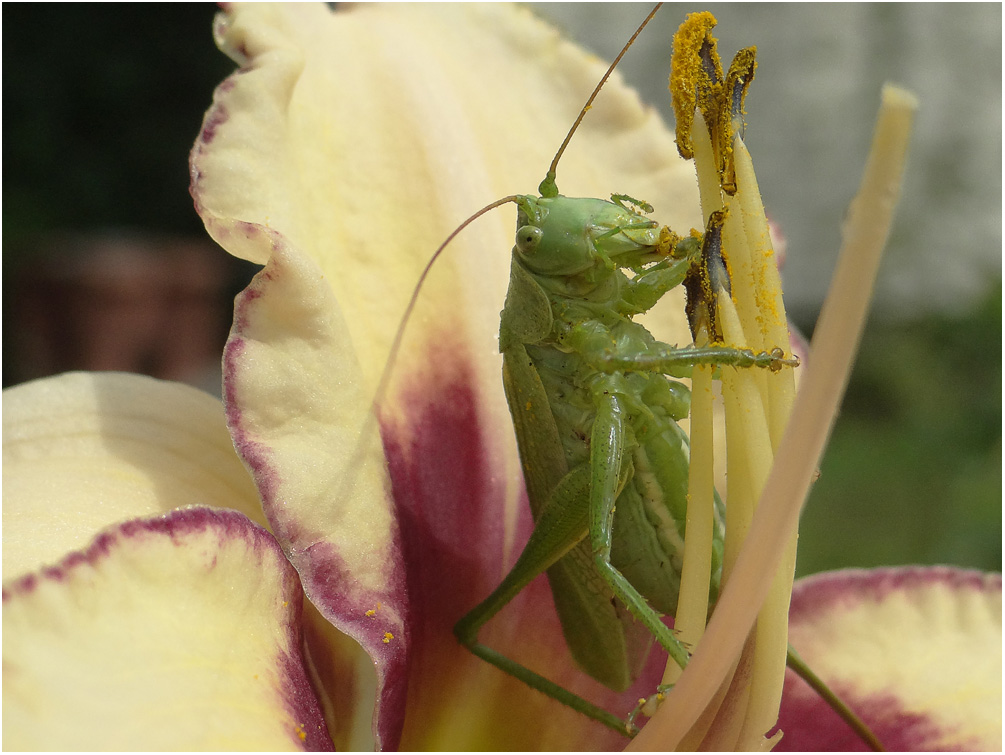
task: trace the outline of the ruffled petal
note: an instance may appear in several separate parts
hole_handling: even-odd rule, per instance
[[[237,450],[249,465],[261,493],[264,511],[285,551],[300,574],[306,595],[327,620],[361,644],[376,666],[379,693],[377,743],[387,748],[396,745],[404,704],[408,642],[403,564],[376,419],[372,415],[334,298],[321,273],[309,259],[289,252],[281,235],[271,234],[275,247],[266,269],[239,298],[235,310],[235,325],[225,351],[224,364],[227,413]]]
[[[314,259],[329,277],[369,386],[383,368],[394,331],[423,266],[448,233],[476,209],[510,193],[534,193],[559,143],[605,67],[524,9],[505,6],[358,5],[332,13],[322,5],[234,5],[217,22],[217,41],[243,68],[219,87],[192,155],[192,194],[210,233],[231,253],[264,264],[272,252],[266,239],[246,232],[250,223],[278,230],[297,251]],[[606,196],[617,190],[651,201],[660,220],[682,230],[702,226],[692,167],[677,156],[672,137],[658,117],[614,76],[586,119],[559,168],[559,187],[570,196]],[[493,344],[506,283],[513,237],[512,212],[496,212],[458,239],[439,263],[427,294],[432,306],[416,316],[426,332],[455,325],[466,342]],[[664,336],[671,340],[689,341],[681,307],[673,306],[677,330]]]
[[[6,585],[3,592],[3,748],[18,750],[275,750],[332,749],[301,654],[301,594],[297,577],[272,536],[238,512],[192,508],[153,518],[132,521],[102,532],[85,550],[73,552],[59,563]]]
[[[1001,628],[1001,576],[944,567],[908,567],[902,568],[842,571],[817,575],[796,582],[790,616],[790,641],[811,668],[857,712],[890,750],[961,750],[1000,751],[1002,743]],[[790,671],[787,678],[779,726],[784,733],[778,750],[864,750],[864,745],[823,701]]]

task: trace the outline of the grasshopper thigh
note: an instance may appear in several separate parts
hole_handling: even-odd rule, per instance
[[[566,475],[543,508],[529,539],[516,563],[497,588],[483,601],[458,622],[454,631],[462,643],[468,645],[476,639],[478,630],[532,581],[537,576],[549,568],[585,537],[588,531],[588,517],[586,507],[580,503],[585,499],[589,485],[588,469],[579,468]]]

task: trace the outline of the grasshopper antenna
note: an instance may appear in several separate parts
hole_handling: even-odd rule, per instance
[[[364,465],[363,457],[365,444],[362,440],[376,432],[379,438],[378,416],[379,408],[385,398],[396,361],[401,349],[404,332],[416,305],[419,294],[435,262],[450,243],[472,222],[493,209],[517,200],[517,195],[510,195],[489,204],[474,213],[456,227],[435,251],[423,269],[400,320],[375,392],[370,404],[370,410],[366,414],[360,427],[359,436],[361,440],[345,466],[347,471],[341,482],[341,492],[346,495],[350,494],[357,479],[358,472]]]
[[[503,205],[517,200],[517,195],[510,195],[485,206],[463,221],[446,239],[434,253],[420,275],[418,282],[406,307],[392,343],[388,357],[374,396],[373,404],[376,408],[383,401],[400,348],[405,328],[415,306],[422,287],[433,265],[452,240],[472,222],[491,210]],[[539,187],[539,192],[542,197],[551,197],[559,195],[555,181],[557,165],[564,152],[595,99],[623,57],[642,31],[660,9],[662,2],[655,5],[610,65],[581,110],[576,120],[562,143],[551,164],[546,177]]]
[[[541,197],[553,197],[558,196],[556,177],[557,165],[572,138],[601,90],[623,57],[643,30],[660,9],[663,3],[660,2],[653,8],[621,50],[595,88],[580,112],[557,152],[544,179],[539,186],[538,190]]]
[[[375,393],[372,404],[375,410],[383,402],[400,349],[405,329],[415,307],[422,288],[434,264],[448,245],[469,225],[475,220],[492,210],[503,205],[517,200],[517,195],[509,195],[485,206],[470,216],[454,229],[433,254],[421,273],[403,314],[391,345],[390,350]]]

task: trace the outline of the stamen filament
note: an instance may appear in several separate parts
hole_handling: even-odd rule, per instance
[[[700,366],[693,370],[691,392],[690,452],[686,530],[680,588],[674,628],[676,636],[689,647],[696,646],[704,631],[708,611],[711,570],[714,517],[713,412],[712,367]],[[668,663],[661,683],[672,684],[680,675],[681,669],[674,663]]]
[[[918,101],[909,92],[887,85],[884,89],[878,124],[860,190],[850,209],[838,268],[817,327],[806,375],[794,402],[792,419],[785,431],[742,552],[688,668],[668,694],[664,704],[631,744],[632,749],[666,749],[678,746],[715,697],[746,641],[747,634],[771,587],[762,575],[776,572],[785,557],[786,546],[795,531],[801,509],[835,417],[862,330],[880,258],[889,231],[902,180],[911,128]]]

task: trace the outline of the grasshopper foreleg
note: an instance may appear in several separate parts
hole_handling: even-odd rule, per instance
[[[691,258],[678,259],[668,258],[639,274],[627,284],[623,292],[623,300],[629,308],[626,314],[634,315],[646,312],[654,306],[668,292],[681,284],[692,264]]]
[[[690,376],[692,368],[697,365],[733,366],[738,368],[761,367],[776,371],[785,366],[798,366],[799,360],[794,357],[787,357],[779,347],[767,352],[755,352],[751,350],[724,346],[686,347],[673,347],[659,342],[643,350],[628,352],[622,351],[597,353],[588,359],[597,370],[609,373],[619,371],[637,371],[654,372],[678,378]]]

